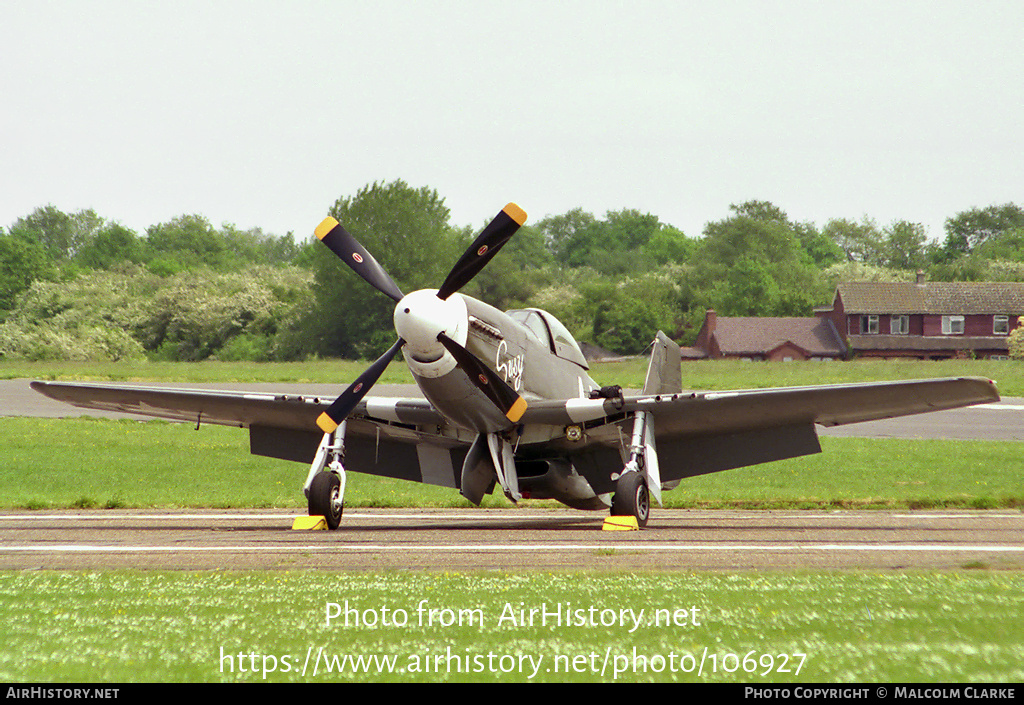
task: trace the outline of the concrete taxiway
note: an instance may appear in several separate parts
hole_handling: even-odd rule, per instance
[[[452,570],[596,569],[600,570],[895,569],[1024,568],[1024,513],[1011,511],[904,512],[805,512],[654,510],[649,528],[636,532],[602,532],[603,513],[540,509],[476,510],[358,510],[347,512],[338,531],[291,531],[292,519],[299,511],[84,511],[0,513],[0,569],[71,569],[126,568],[189,570],[209,569]]]

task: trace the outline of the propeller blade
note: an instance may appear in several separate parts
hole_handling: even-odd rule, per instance
[[[315,230],[316,237],[325,244],[355,272],[374,287],[397,302],[403,298],[403,293],[389,275],[358,241],[332,217],[326,217]]]
[[[527,215],[516,203],[508,203],[485,228],[453,267],[437,294],[440,299],[445,300],[452,294],[459,290],[482,270],[489,261],[526,221]]]
[[[472,382],[476,386],[514,423],[520,419],[527,407],[527,402],[499,376],[479,359],[458,343],[441,333],[437,338],[451,354]]]
[[[353,410],[359,402],[380,377],[388,365],[398,352],[405,341],[399,338],[397,342],[368,368],[332,403],[330,407],[317,418],[317,425],[326,433],[333,433]]]

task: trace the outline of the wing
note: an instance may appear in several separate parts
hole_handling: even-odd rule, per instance
[[[993,381],[982,378],[944,378],[928,380],[813,386],[715,392],[668,394],[605,399],[575,399],[552,401],[533,401],[521,419],[522,423],[566,424],[583,423],[635,411],[651,411],[659,422],[658,436],[716,432],[802,423],[814,423],[832,426],[910,415],[997,401],[999,397]]]
[[[105,410],[192,423],[226,425],[250,429],[250,451],[254,454],[307,463],[311,463],[324,433],[316,425],[316,419],[334,399],[300,395],[149,387],[129,385],[90,384],[34,381],[31,388],[49,397],[82,408]],[[460,439],[441,414],[424,399],[368,397],[359,402],[346,427],[346,462],[356,471],[456,488],[468,444]]]
[[[943,379],[680,394],[669,394],[594,400],[584,399],[532,402],[520,422],[555,426],[580,425],[584,431],[583,440],[572,442],[563,435],[548,444],[554,451],[569,455],[597,492],[612,491],[611,473],[621,471],[621,447],[629,442],[631,412],[646,411],[653,415],[659,461],[663,480],[667,482],[690,476],[820,452],[815,425],[833,426],[955,408],[1000,400],[993,381],[981,378],[951,378]]]
[[[628,444],[632,412],[647,411],[654,415],[657,447],[664,483],[685,477],[820,452],[814,424],[832,426],[954,408],[999,400],[994,384],[983,378],[954,378],[916,381],[653,395],[598,400],[582,399],[531,401],[519,424],[538,441],[523,446],[523,457],[569,456],[597,493],[613,491],[612,474],[622,471],[622,445]],[[46,396],[78,406],[189,422],[231,425],[249,429],[251,453],[310,463],[322,436],[314,421],[332,400],[310,396],[33,381],[32,387]],[[469,439],[462,437],[425,399],[367,398],[356,407],[346,426],[346,461],[356,471],[458,488]],[[562,430],[571,424],[583,427],[583,440],[569,441]]]

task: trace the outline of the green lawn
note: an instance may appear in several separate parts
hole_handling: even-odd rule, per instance
[[[483,681],[603,682],[664,681],[705,682],[937,682],[1012,683],[1024,680],[1024,573],[975,571],[877,574],[873,573],[604,574],[568,573],[416,573],[220,572],[186,573],[112,571],[63,573],[29,571],[0,573],[0,618],[5,626],[4,648],[0,649],[0,679],[9,682],[352,682]]]
[[[799,362],[787,363],[759,363],[732,361],[687,362],[682,365],[683,388],[692,390],[711,389],[715,390],[945,377],[974,376],[995,379],[1003,396],[1024,396],[1024,364],[1020,361],[950,360],[946,361],[859,361],[824,363]],[[123,362],[70,363],[0,361],[0,379],[17,379],[191,382],[284,382],[339,383],[352,381],[370,363],[338,360],[317,360],[297,363],[244,363],[207,361],[195,363]],[[599,384],[638,388],[642,386],[647,364],[645,359],[639,358],[620,362],[594,363],[590,373]],[[412,383],[412,378],[400,358],[387,369],[380,383]]]

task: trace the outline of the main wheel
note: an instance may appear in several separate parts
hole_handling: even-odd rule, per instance
[[[308,497],[308,515],[313,516],[321,515],[325,517],[328,526],[331,530],[338,528],[343,510],[343,502],[340,493],[340,479],[334,472],[322,471],[315,475],[311,484]]]
[[[638,526],[643,527],[647,525],[650,512],[650,502],[648,486],[646,480],[640,473],[632,471],[623,474],[618,480],[612,503],[611,516],[636,516]]]

